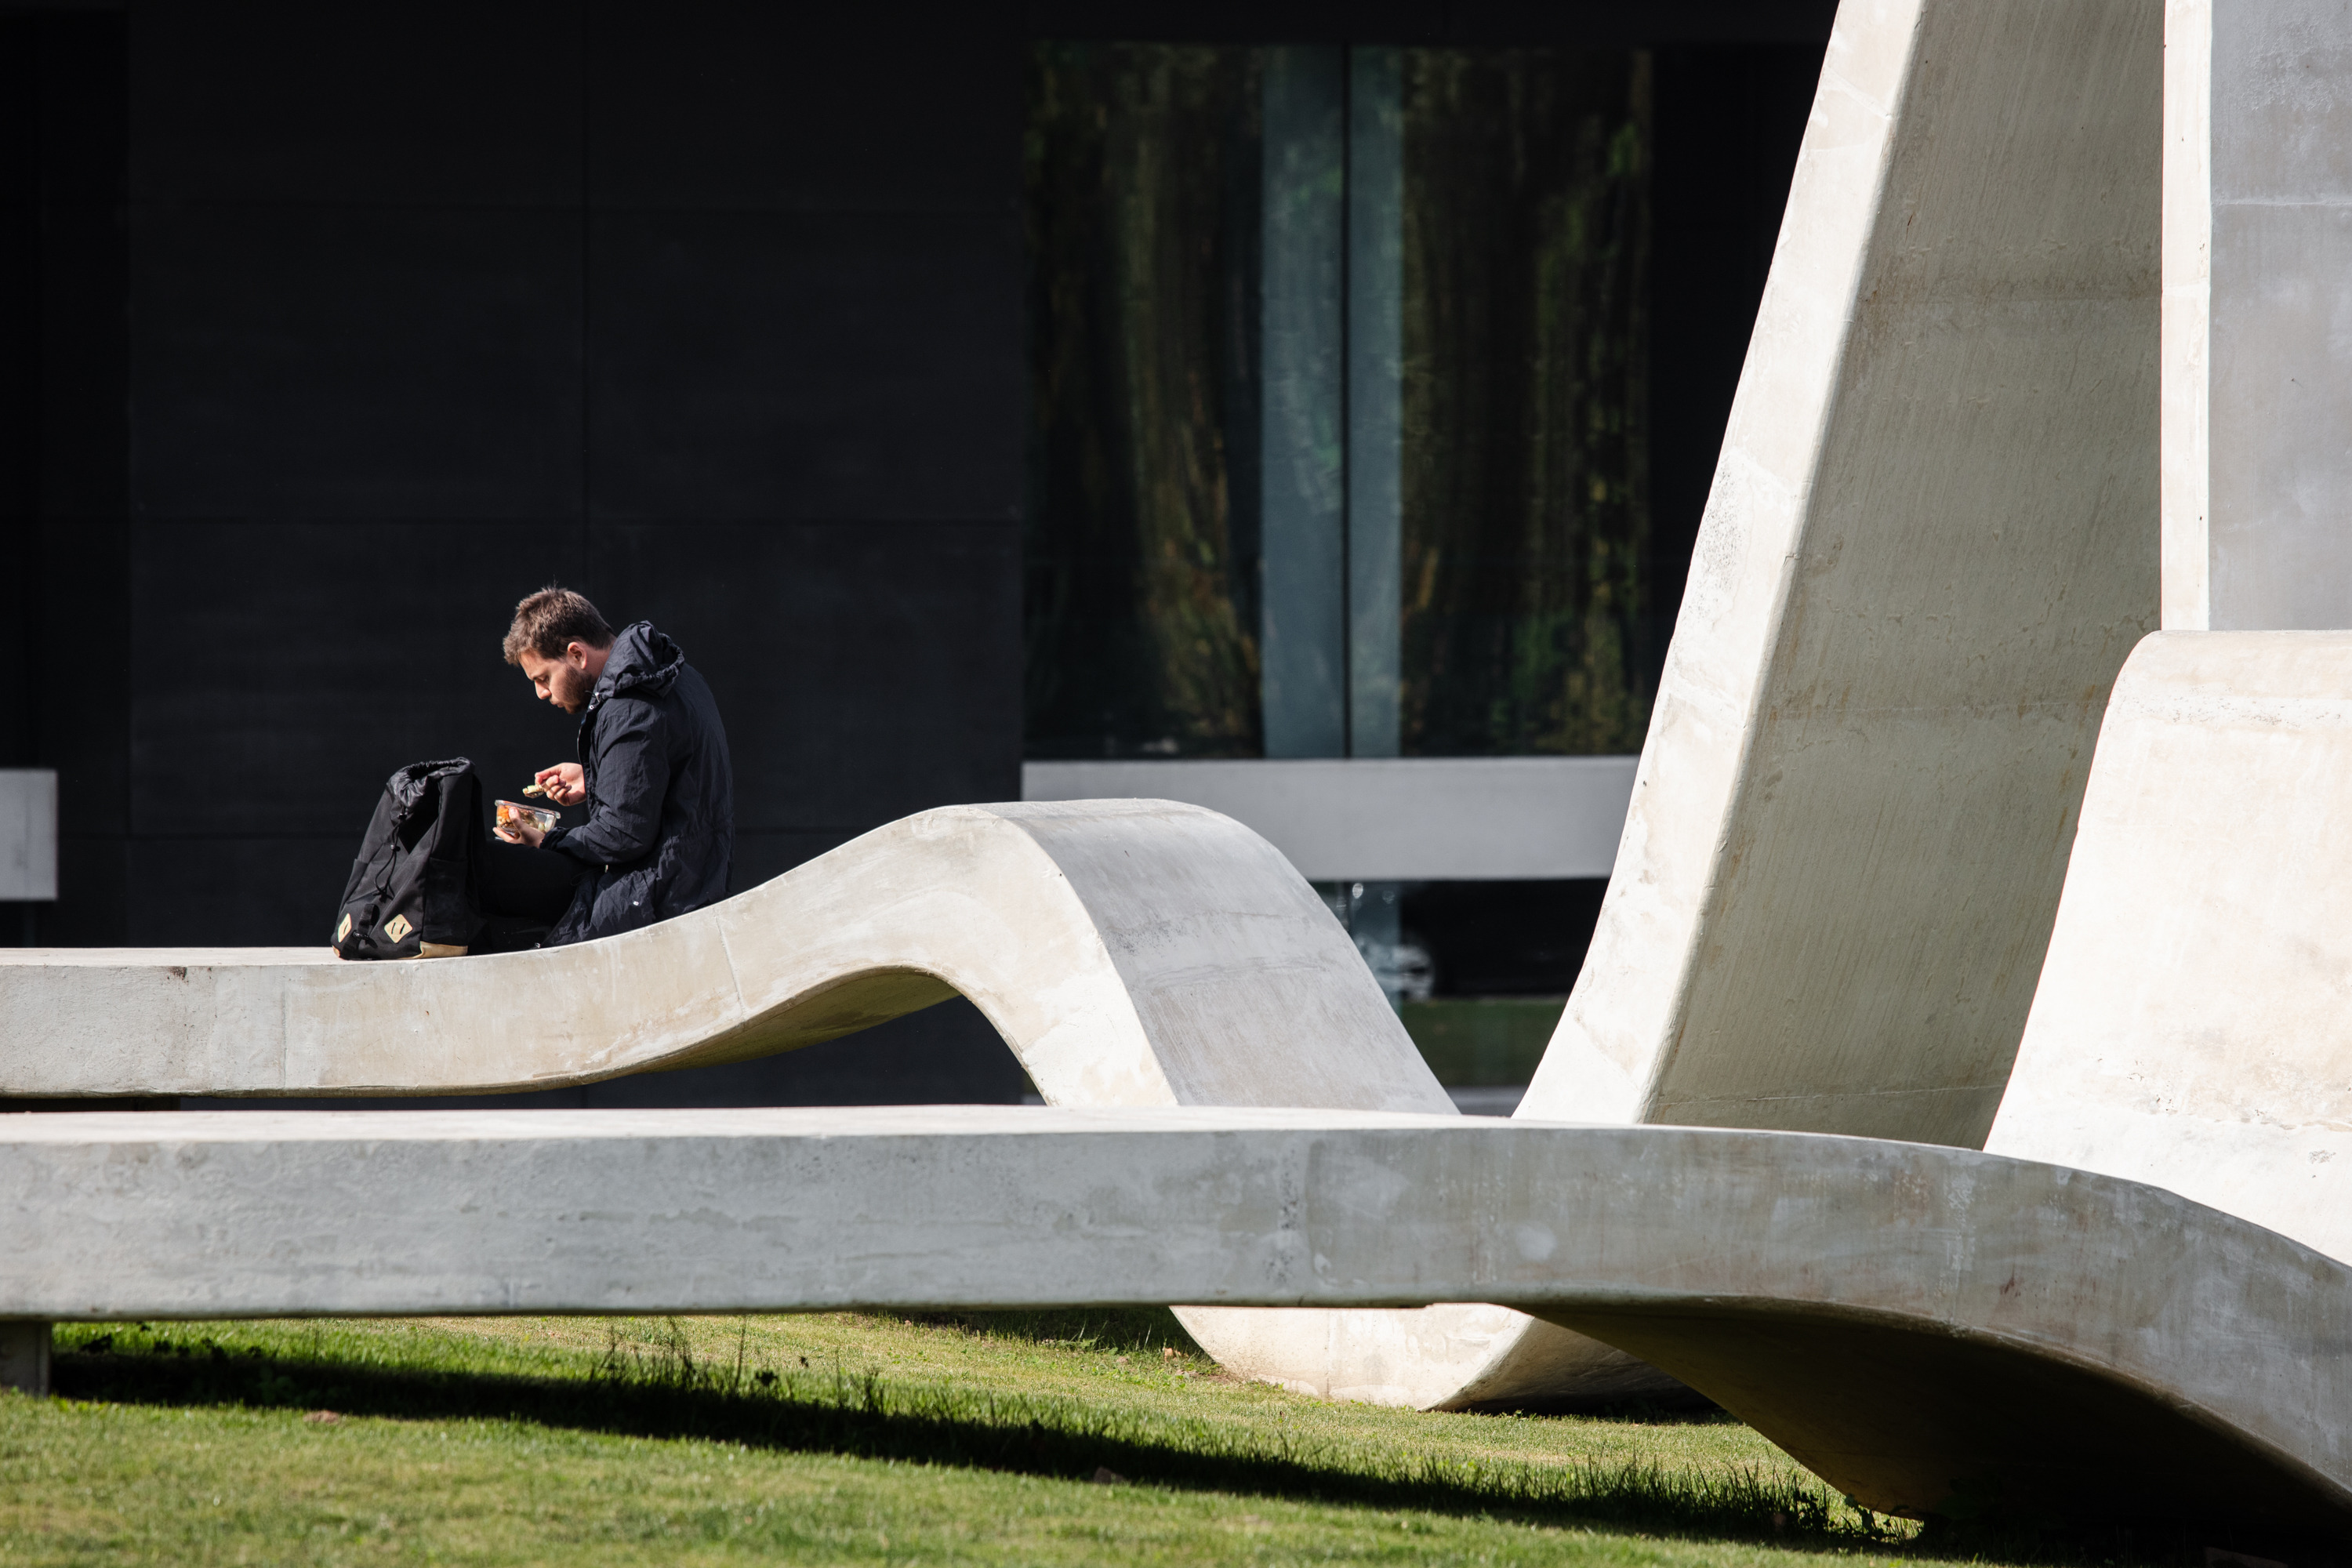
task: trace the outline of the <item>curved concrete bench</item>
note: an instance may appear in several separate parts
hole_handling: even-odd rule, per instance
[[[1341,1308],[1466,1300],[1507,1302],[1631,1348],[1710,1394],[1835,1485],[1879,1510],[1913,1516],[2004,1505],[2026,1518],[2171,1520],[2343,1535],[2352,1511],[2352,1270],[2288,1239],[2145,1184],[1983,1153],[1898,1142],[1744,1131],[1589,1127],[1358,1112],[1207,1110],[1110,1112],[935,1107],[848,1110],[26,1115],[0,1120],[0,1317],[112,1320],[258,1315],[987,1308],[1194,1300]]]
[[[346,963],[320,949],[0,950],[0,1096],[439,1094],[530,1089],[756,1057],[835,1038],[962,994],[990,1019],[1049,1100],[1080,1104],[1312,1104],[1448,1112],[1452,1108],[1343,931],[1311,889],[1265,841],[1224,816],[1176,803],[1122,801],[956,806],[894,822],[715,907],[614,939],[538,952],[399,963]]]
[[[740,1060],[835,1038],[962,994],[992,1021],[1050,1104],[1086,1106],[1306,1105],[1451,1113],[1454,1110],[1328,910],[1274,848],[1230,818],[1177,803],[1123,801],[950,806],[888,825],[711,909],[608,941],[540,952],[403,963],[346,964],[320,949],[0,950],[0,1097],[433,1095],[547,1088],[637,1072]],[[1526,1329],[1520,1314],[1483,1308],[1359,1315],[1342,1325],[1359,1341],[1400,1349],[1341,1394],[1436,1405],[1474,1380],[1488,1338]],[[1205,1349],[1245,1371],[1328,1392],[1313,1356],[1270,1366],[1263,1317],[1187,1308],[1181,1314]],[[1659,1381],[1621,1352],[1559,1330],[1538,1331],[1573,1391]],[[1289,1335],[1329,1338],[1325,1313],[1274,1319]]]
[[[1049,1103],[1067,1106],[1298,1105],[1453,1114],[1454,1108],[1322,900],[1270,845],[1228,817],[1177,803],[1119,800],[946,807],[888,825],[711,909],[611,940],[540,952],[401,963],[344,963],[322,949],[0,950],[0,1096],[32,1099],[160,1095],[435,1095],[546,1088],[630,1073],[748,1058],[831,1039],[962,994],[993,1023]],[[1241,1371],[1326,1394],[1426,1405],[1660,1386],[1659,1377],[1621,1352],[1495,1306],[1349,1315],[1243,1313],[1187,1306],[1179,1312],[1205,1350]],[[1530,1336],[1546,1350],[1548,1382],[1489,1392],[1477,1376],[1495,1340]],[[1361,1374],[1333,1388],[1318,1352],[1332,1342],[1357,1347],[1345,1363]]]

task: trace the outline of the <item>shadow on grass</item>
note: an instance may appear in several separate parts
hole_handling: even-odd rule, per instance
[[[1170,1308],[1091,1308],[1080,1309],[917,1313],[905,1321],[1055,1346],[1156,1354],[1163,1350],[1213,1363],[1215,1359],[1193,1339]],[[1573,1415],[1637,1422],[1646,1426],[1736,1425],[1738,1419],[1693,1390],[1673,1394],[1568,1403],[1531,1403],[1475,1407],[1467,1413],[1486,1415]]]
[[[375,1366],[327,1358],[277,1357],[156,1337],[142,1352],[110,1334],[58,1347],[52,1379],[60,1396],[129,1405],[298,1409],[394,1418],[503,1420],[644,1438],[717,1440],[757,1447],[1087,1479],[1108,1469],[1119,1479],[1188,1489],[1757,1543],[1798,1550],[1927,1560],[2215,1568],[2201,1539],[2174,1529],[2068,1531],[1937,1520],[1909,1540],[1795,1470],[1776,1479],[1756,1470],[1676,1471],[1651,1463],[1537,1465],[1349,1451],[1201,1419],[1147,1415],[1078,1401],[889,1384],[874,1371],[752,1372],[700,1360],[673,1324],[666,1340],[613,1342],[584,1378]],[[925,1322],[1094,1349],[1198,1351],[1170,1314],[1141,1311],[925,1315]],[[2343,1559],[2297,1551],[2283,1556],[2298,1568]],[[2265,1550],[2221,1567],[2264,1564]]]
[[[1652,1465],[1482,1463],[1421,1455],[1339,1454],[1276,1433],[1144,1415],[1084,1403],[890,1384],[873,1372],[750,1373],[697,1360],[682,1333],[648,1346],[614,1342],[590,1376],[572,1378],[373,1366],[330,1359],[286,1358],[158,1340],[148,1351],[115,1349],[115,1335],[60,1347],[53,1363],[53,1387],[63,1397],[142,1405],[313,1409],[393,1418],[507,1420],[639,1437],[708,1439],[753,1447],[1087,1479],[1102,1471],[1151,1485],[1381,1508],[1605,1526],[1655,1534],[1767,1542],[1804,1550],[1887,1545],[1810,1478],[1745,1471],[1683,1472]],[[992,1331],[1045,1329],[1039,1339],[1143,1350],[1176,1342],[1149,1321],[1121,1324],[1095,1312],[1065,1323],[964,1323]]]

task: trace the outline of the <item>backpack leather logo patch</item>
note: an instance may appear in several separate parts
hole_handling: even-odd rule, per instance
[[[396,942],[404,939],[415,928],[404,914],[397,914],[383,927],[385,934]]]
[[[337,925],[334,935],[334,941],[339,944],[347,939],[352,927],[352,917],[349,912],[345,912]]]

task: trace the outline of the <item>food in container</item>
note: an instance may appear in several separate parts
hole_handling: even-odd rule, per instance
[[[560,822],[560,813],[556,810],[536,807],[503,799],[494,801],[497,826],[503,828],[513,826],[528,826],[542,834],[552,830]]]

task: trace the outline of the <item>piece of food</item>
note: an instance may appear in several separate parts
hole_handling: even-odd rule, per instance
[[[525,786],[522,793],[528,795],[542,795],[546,794],[544,786],[535,781],[530,784]]]

